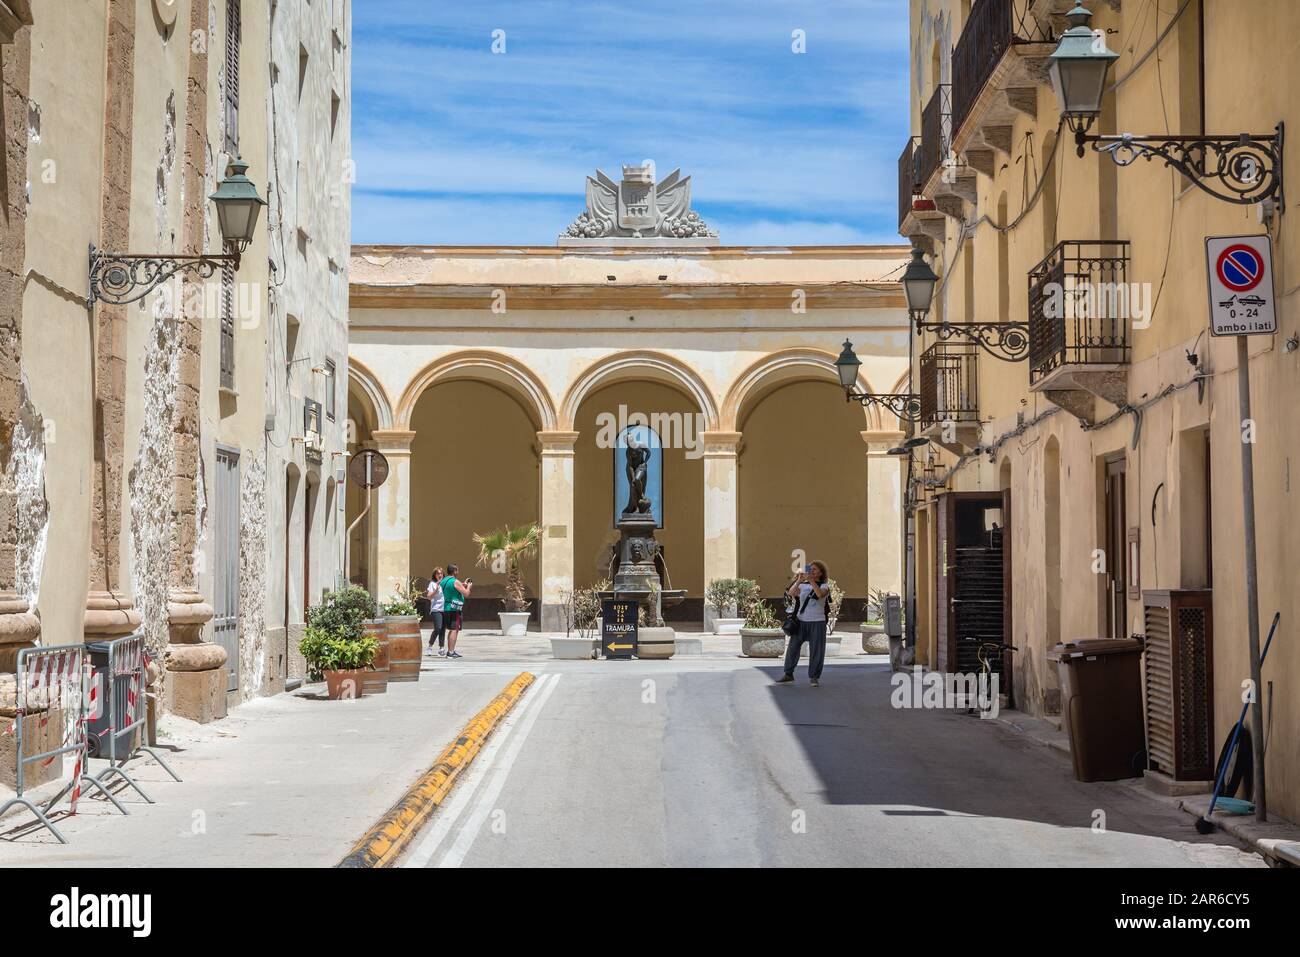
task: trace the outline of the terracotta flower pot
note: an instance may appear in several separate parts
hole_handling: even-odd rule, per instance
[[[327,689],[327,697],[331,700],[358,698],[363,695],[363,684],[365,672],[360,669],[325,671],[324,675]]]

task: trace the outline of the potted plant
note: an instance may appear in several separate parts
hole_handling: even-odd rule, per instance
[[[364,634],[354,638],[312,625],[307,625],[298,649],[306,661],[311,680],[325,679],[328,699],[333,700],[357,698],[363,694],[364,671],[372,665],[379,644],[372,636]]]
[[[513,527],[505,526],[493,532],[473,535],[473,540],[479,547],[477,564],[499,572],[503,565],[507,577],[503,602],[503,611],[499,612],[502,636],[525,636],[530,615],[530,605],[520,568],[521,560],[535,554],[540,542],[541,530],[537,522]]]
[[[776,658],[783,654],[785,646],[785,636],[781,626],[781,622],[769,606],[761,600],[751,604],[740,631],[742,655],[750,657]]]
[[[845,595],[843,590],[834,579],[827,578],[827,584],[830,590],[827,614],[827,626],[828,640],[833,640],[828,637],[834,633]]]
[[[377,617],[375,600],[367,589],[355,585],[350,585],[340,590],[324,593],[319,604],[310,607],[307,612],[306,623],[332,635],[355,639],[361,637],[364,623]]]
[[[745,621],[746,614],[749,608],[759,598],[759,588],[757,582],[742,578],[725,578],[712,580],[705,588],[705,601],[715,612],[714,633],[718,635],[737,635]]]
[[[383,603],[382,609],[388,641],[389,682],[409,682],[418,681],[422,649],[420,618],[416,607],[408,595],[396,594]]]
[[[867,619],[860,624],[861,639],[863,652],[869,654],[888,654],[889,645],[885,630],[883,618],[886,593],[880,589],[870,589],[867,606]]]
[[[566,634],[562,637],[557,635],[550,638],[553,656],[562,659],[589,659],[598,657],[599,632],[602,611],[601,592],[610,590],[611,584],[607,578],[586,587],[565,591]]]

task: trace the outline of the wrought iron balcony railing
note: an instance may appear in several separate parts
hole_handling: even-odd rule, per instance
[[[920,188],[917,172],[917,149],[919,138],[914,136],[908,138],[905,148],[899,159],[899,192],[898,196],[899,210],[899,230],[912,210],[913,198]]]
[[[923,110],[921,139],[918,154],[918,180],[924,187],[944,163],[951,150],[952,118],[952,88],[950,84],[941,84],[936,89]]]
[[[1130,244],[1126,241],[1062,241],[1028,275],[1028,286],[1031,384],[1066,366],[1103,366],[1124,364],[1130,361],[1129,328],[1138,311],[1127,278]]]
[[[979,423],[978,378],[978,346],[966,343],[939,342],[934,344],[923,352],[920,358],[920,378],[921,428],[927,428],[948,421],[959,423]]]
[[[953,104],[952,129],[959,130],[1003,57],[1014,46],[1020,44],[1053,41],[1049,29],[1044,29],[1031,14],[1032,0],[976,0],[953,52]]]

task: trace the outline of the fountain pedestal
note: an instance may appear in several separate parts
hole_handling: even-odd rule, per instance
[[[657,522],[650,512],[623,512],[617,523],[621,536],[618,545],[618,563],[611,590],[600,594],[601,599],[635,600],[645,609],[647,625],[638,629],[638,659],[669,659],[676,651],[675,631],[664,624],[662,608],[679,603],[685,596],[685,590],[664,589],[659,567],[660,547],[654,536]]]

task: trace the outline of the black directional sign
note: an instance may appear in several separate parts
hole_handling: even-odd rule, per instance
[[[608,600],[603,603],[602,626],[602,643],[604,656],[608,659],[632,659],[637,649],[638,603],[632,600]]]

